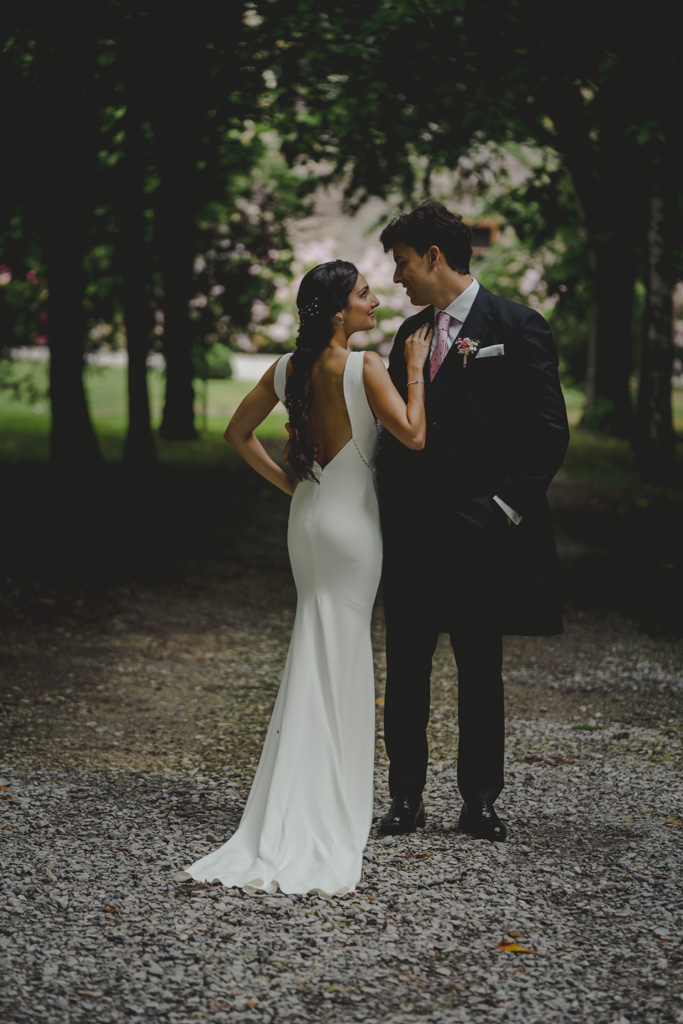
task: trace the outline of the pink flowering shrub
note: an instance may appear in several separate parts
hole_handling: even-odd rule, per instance
[[[30,345],[45,345],[48,341],[48,315],[45,304],[49,294],[43,278],[34,269],[29,269],[23,276],[14,272],[12,268],[5,264],[0,264],[0,347],[9,348]]]

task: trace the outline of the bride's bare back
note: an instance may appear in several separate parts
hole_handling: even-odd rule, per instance
[[[358,276],[343,313],[330,318],[331,337],[327,345],[316,358],[312,368],[312,392],[307,427],[308,436],[316,448],[315,458],[322,468],[328,465],[351,440],[353,433],[344,397],[344,370],[349,357],[348,338],[354,333],[374,327],[374,309],[378,304],[362,274]],[[427,359],[432,331],[430,323],[423,323],[404,342],[409,385],[407,403],[395,388],[381,358],[376,352],[366,351],[360,364],[366,400],[376,420],[408,448],[419,449],[424,446],[425,424],[423,368]],[[293,495],[301,479],[293,479],[267,454],[254,432],[278,402],[279,393],[275,387],[276,370],[279,365],[290,375],[293,361],[288,359],[285,364],[278,360],[266,372],[256,386],[244,399],[230,420],[224,436],[261,475],[289,495]]]
[[[313,394],[309,413],[307,433],[316,447],[316,460],[323,469],[338,454],[351,438],[352,430],[344,396],[343,385],[344,368],[349,355],[349,351],[334,345],[324,349],[313,365],[312,372]]]

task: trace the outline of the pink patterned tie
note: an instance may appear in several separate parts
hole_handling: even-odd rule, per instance
[[[439,311],[436,318],[436,343],[430,361],[430,380],[433,380],[443,361],[448,351],[448,334],[451,318],[449,314],[443,311]]]

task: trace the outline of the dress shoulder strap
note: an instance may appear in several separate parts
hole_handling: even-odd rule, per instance
[[[366,396],[363,377],[364,365],[364,352],[355,351],[349,354],[348,363],[344,377],[344,395],[353,430],[361,429],[365,426],[370,425],[374,427],[375,421]]]
[[[280,401],[284,404],[285,400],[285,395],[287,375],[287,365],[293,353],[289,352],[284,355],[278,360],[275,368],[274,385],[276,393]]]

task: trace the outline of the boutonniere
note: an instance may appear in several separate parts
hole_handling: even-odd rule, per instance
[[[463,366],[466,366],[468,357],[475,354],[479,347],[479,341],[468,338],[458,338],[456,341],[457,351],[463,358]]]

